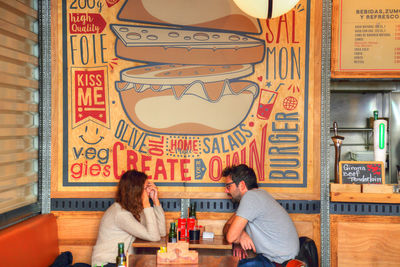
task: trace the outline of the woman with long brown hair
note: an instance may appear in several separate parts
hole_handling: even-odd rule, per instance
[[[106,211],[101,219],[99,231],[96,244],[93,249],[92,256],[92,266],[115,266],[115,261],[117,253],[118,243],[124,243],[125,250],[133,254],[132,243],[136,238],[152,241],[159,241],[160,237],[166,235],[165,216],[158,197],[158,190],[155,184],[149,181],[145,173],[134,170],[131,170],[124,173],[119,182],[115,202]],[[153,208],[150,204],[150,197],[153,202]]]

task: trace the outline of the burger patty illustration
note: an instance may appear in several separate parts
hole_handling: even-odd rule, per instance
[[[265,45],[263,40],[248,36],[246,33],[260,33],[259,22],[245,15],[232,3],[226,0],[195,0],[189,1],[192,5],[182,5],[182,0],[156,2],[165,5],[171,15],[159,14],[163,6],[154,6],[145,0],[127,0],[117,17],[122,20],[159,25],[155,26],[111,24],[110,27],[117,37],[115,47],[115,54],[122,59],[148,64],[123,70],[120,74],[120,81],[116,81],[116,88],[119,94],[123,108],[132,122],[141,129],[155,133],[181,135],[210,135],[224,133],[238,126],[247,116],[259,92],[258,84],[242,79],[254,73],[254,64],[261,62],[264,58]],[[216,15],[203,5],[218,5],[222,4]],[[176,9],[181,13],[179,20],[175,18]],[[180,3],[174,10],[168,5]],[[204,16],[199,15],[203,10]]]
[[[248,113],[258,93],[258,86],[250,81],[235,80],[235,78],[246,76],[253,71],[252,65],[197,66],[192,65],[157,65],[153,66],[142,66],[123,71],[121,75],[121,81],[116,84],[125,110],[135,124],[141,128],[154,132],[160,132],[172,134],[213,134],[227,131],[238,125]]]

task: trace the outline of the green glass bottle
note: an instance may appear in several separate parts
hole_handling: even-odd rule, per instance
[[[190,206],[189,211],[189,218],[193,218],[196,219],[196,203],[192,203]]]
[[[126,267],[127,265],[127,261],[126,256],[124,250],[124,243],[118,243],[118,254],[116,258],[116,266],[119,267]]]
[[[170,228],[168,238],[168,242],[172,243],[176,243],[177,241],[177,234],[175,224],[175,222],[171,222],[170,224]]]
[[[373,114],[374,116],[374,120],[378,120],[378,110],[374,110]]]

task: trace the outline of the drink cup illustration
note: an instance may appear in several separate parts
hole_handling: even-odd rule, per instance
[[[277,92],[271,91],[265,89],[261,89],[257,113],[257,116],[259,119],[268,120],[271,114],[272,109],[275,103],[277,96]]]

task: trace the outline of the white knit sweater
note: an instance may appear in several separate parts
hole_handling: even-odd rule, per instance
[[[132,242],[137,238],[152,241],[156,241],[160,240],[160,237],[166,235],[166,229],[164,212],[161,206],[150,207],[144,209],[140,217],[141,218],[140,222],[136,220],[130,212],[122,208],[119,203],[114,203],[105,212],[101,220],[98,234],[96,244],[93,248],[92,255],[92,266],[100,266],[109,263],[115,263],[118,250],[118,243],[123,242],[125,247],[125,251],[133,254]]]

